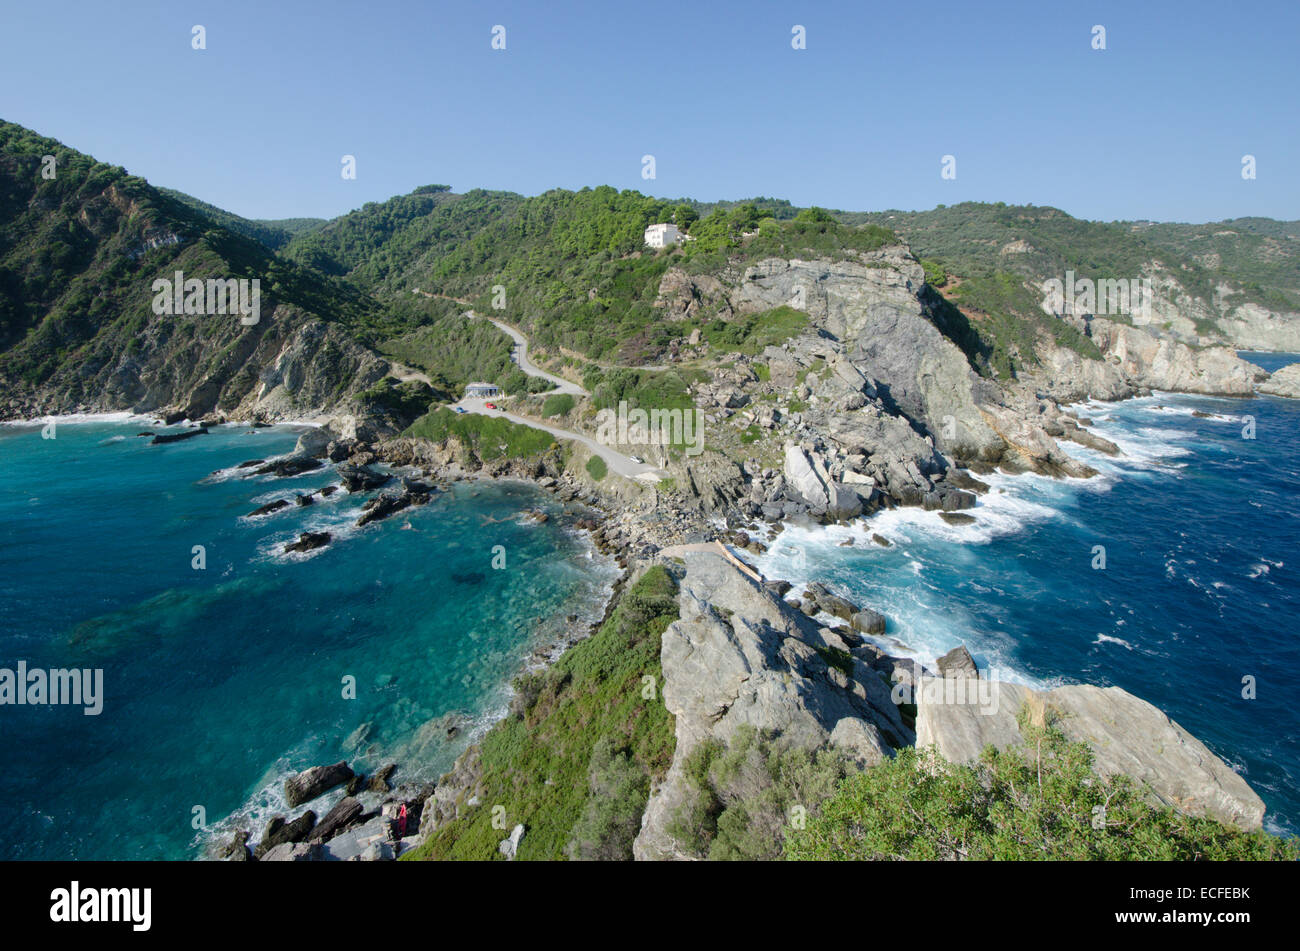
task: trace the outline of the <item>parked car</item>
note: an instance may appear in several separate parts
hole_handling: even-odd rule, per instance
[[[644,464],[644,460],[639,457],[634,455],[629,457],[632,462],[638,464]]]
[[[485,408],[494,410],[498,409],[497,404],[490,402],[485,403]]]
[[[454,411],[458,414],[465,414],[468,412],[465,408],[457,406]]]

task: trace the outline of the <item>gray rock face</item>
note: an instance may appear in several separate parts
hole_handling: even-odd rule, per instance
[[[260,861],[265,862],[291,862],[318,861],[322,859],[321,846],[319,842],[301,842],[295,843],[288,842],[277,845],[261,856]]]
[[[862,500],[859,494],[848,485],[835,481],[818,458],[810,455],[798,446],[786,445],[784,474],[789,488],[808,504],[815,513],[825,514],[834,519],[845,519],[854,517],[862,512]]]
[[[1259,386],[1259,392],[1266,394],[1294,399],[1300,399],[1300,364],[1292,364],[1273,373],[1270,378]]]
[[[874,381],[879,396],[928,428],[942,451],[960,458],[996,458],[1002,444],[977,412],[974,386],[977,378],[962,352],[929,321],[918,295],[925,282],[922,268],[904,247],[892,247],[868,256],[863,262],[767,259],[747,269],[735,296],[739,302],[755,310],[787,304],[801,293],[810,317],[844,343],[849,361],[859,374]]]
[[[1225,347],[1193,348],[1168,336],[1159,336],[1147,330],[1101,318],[1093,318],[1088,323],[1089,332],[1106,357],[1137,385],[1155,389],[1214,395],[1252,396],[1256,380],[1263,377],[1265,372],[1236,356],[1235,352]]]
[[[1265,805],[1247,783],[1203,744],[1157,708],[1117,687],[1101,688],[1090,685],[1065,686],[1042,692],[1003,682],[978,681],[982,701],[956,696],[953,687],[966,681],[923,678],[917,692],[917,746],[935,746],[944,757],[955,762],[973,762],[988,744],[1004,749],[1024,744],[1015,715],[1030,698],[1059,713],[1058,727],[1073,740],[1088,743],[1095,755],[1095,768],[1103,775],[1122,773],[1147,786],[1154,801],[1192,815],[1207,816],[1250,830],[1260,829]],[[951,685],[946,696],[942,685]]]
[[[675,715],[677,743],[673,763],[664,781],[652,792],[634,848],[635,856],[642,859],[683,858],[667,829],[689,790],[683,764],[697,745],[710,737],[727,742],[742,724],[775,732],[787,742],[811,750],[830,744],[845,750],[865,765],[880,762],[893,748],[913,742],[914,734],[903,722],[880,675],[847,653],[845,642],[798,611],[718,555],[706,552],[688,552],[679,598],[681,616],[663,635],[664,704]]]

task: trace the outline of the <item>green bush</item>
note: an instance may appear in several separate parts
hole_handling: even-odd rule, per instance
[[[894,759],[847,777],[803,830],[794,830],[784,839],[787,858],[811,860],[954,859],[1040,860],[1223,860],[1298,859],[1296,840],[1283,840],[1261,832],[1248,833],[1208,818],[1196,818],[1150,805],[1140,788],[1127,776],[1102,777],[1093,771],[1093,755],[1086,744],[1071,742],[1045,718],[1034,724],[1023,710],[1020,723],[1028,744],[1022,749],[999,751],[989,746],[975,765],[958,765],[946,761],[932,749],[904,748]]]
[[[597,455],[592,455],[588,460],[585,467],[587,472],[594,481],[601,481],[607,474],[607,466],[603,458]]]
[[[576,403],[573,396],[569,394],[555,394],[546,398],[542,407],[542,414],[545,419],[565,415],[571,411]]]
[[[486,461],[501,458],[519,458],[541,453],[550,449],[554,444],[552,435],[502,418],[473,414],[458,414],[444,406],[419,417],[403,434],[407,437],[427,439],[434,442],[441,442],[450,437],[455,437],[478,454],[479,458]]]
[[[768,733],[746,726],[740,728],[727,746],[713,739],[700,744],[686,760],[685,770],[692,793],[669,822],[669,833],[685,851],[710,860],[780,859],[785,837],[798,808],[805,815],[815,814],[820,803],[832,795],[838,782],[853,768],[848,757],[839,751],[827,750],[812,752],[791,745]]]
[[[480,747],[481,791],[478,805],[464,807],[461,816],[433,832],[419,849],[402,858],[496,860],[498,843],[506,834],[493,826],[493,805],[505,805],[508,822],[527,825],[518,858],[550,860],[569,858],[631,859],[631,847],[652,783],[662,778],[671,763],[675,746],[674,721],[657,693],[646,699],[645,682],[661,685],[661,634],[678,615],[676,582],[664,567],[655,565],[624,593],[598,632],[570,648],[551,669],[519,678],[511,714],[488,731]]]
[[[730,321],[716,319],[705,325],[701,331],[704,338],[714,349],[726,352],[739,351],[753,356],[770,345],[778,345],[801,333],[810,324],[807,315],[789,306],[783,305],[767,311]]]

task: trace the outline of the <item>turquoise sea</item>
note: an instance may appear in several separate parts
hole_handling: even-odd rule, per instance
[[[284,807],[279,788],[287,772],[344,758],[363,770],[396,758],[411,776],[435,777],[506,704],[509,680],[577,614],[583,627],[600,611],[614,575],[549,496],[521,483],[465,483],[423,507],[360,530],[352,528],[365,497],[344,494],[257,520],[244,517],[259,504],[337,481],[329,470],[290,479],[240,478],[231,466],[291,450],[297,430],[224,428],[179,444],[149,446],[140,421],[61,422],[50,440],[35,426],[0,426],[0,666],[103,668],[104,711],[92,718],[75,706],[0,707],[0,744],[7,780],[0,788],[0,850],[5,858],[185,858],[236,824],[254,830]],[[825,581],[889,616],[888,645],[930,659],[961,642],[1001,676],[1040,686],[1079,681],[1122,686],[1162,708],[1241,772],[1266,801],[1268,829],[1300,832],[1300,719],[1291,682],[1300,662],[1300,515],[1300,403],[1271,397],[1240,400],[1158,394],[1148,398],[1078,408],[1126,452],[1117,459],[1069,446],[1100,471],[1089,481],[994,475],[970,526],[950,526],[933,513],[896,509],[850,527],[785,530],[760,563],[771,577]],[[336,541],[309,555],[278,554],[301,530],[330,530]],[[540,525],[521,516],[540,506],[553,516]],[[1270,369],[1295,358],[1250,355]],[[1246,676],[1257,684],[1254,700],[1241,696]],[[346,677],[355,678],[356,699],[343,699]],[[194,568],[195,545],[205,548],[206,568]],[[195,807],[202,807],[207,828],[195,830]],[[871,543],[875,532],[894,542],[888,549]],[[1097,545],[1105,548],[1105,568],[1095,568]],[[491,567],[499,544],[507,567]]]
[[[229,467],[292,450],[299,430],[222,427],[184,442],[154,446],[136,433],[153,427],[142,421],[60,422],[49,440],[38,426],[0,425],[0,668],[101,668],[104,672],[103,712],[96,717],[70,706],[0,706],[0,857],[8,859],[190,858],[235,821],[259,834],[263,821],[283,809],[280,787],[287,772],[344,758],[364,770],[396,758],[405,768],[395,779],[435,778],[508,701],[508,683],[537,648],[598,618],[615,572],[577,531],[552,497],[522,483],[463,483],[428,504],[359,530],[352,527],[365,499],[339,490],[331,498],[259,519],[244,517],[260,504],[338,481],[329,469],[291,479],[242,478]],[[332,545],[304,556],[279,554],[304,529],[334,533]],[[553,516],[540,525],[521,516],[534,507]],[[194,546],[202,546],[207,565],[196,569]],[[348,677],[355,678],[355,699],[343,698]]]

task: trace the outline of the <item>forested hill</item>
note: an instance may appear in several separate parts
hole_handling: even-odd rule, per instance
[[[992,287],[1009,275],[1036,285],[1049,278],[1064,279],[1066,270],[1073,270],[1079,277],[1128,279],[1141,277],[1153,264],[1174,278],[1186,294],[1202,302],[1206,318],[1220,317],[1239,304],[1252,303],[1283,313],[1300,313],[1300,223],[1253,218],[1206,224],[1131,222],[1099,222],[1077,219],[1056,208],[968,202],[921,212],[838,212],[837,217],[848,223],[874,223],[894,228],[921,258],[930,261],[932,273],[942,272],[974,282],[966,294],[985,298],[997,296]],[[1018,301],[1019,306],[1032,305],[1033,294]]]
[[[259,242],[271,250],[279,250],[297,235],[311,232],[326,225],[329,220],[318,218],[296,218],[267,220],[243,218],[180,191],[159,187],[159,191],[197,211],[215,224]]]
[[[468,307],[524,327],[540,355],[567,362],[580,374],[595,366],[652,364],[697,330],[708,342],[745,335],[747,316],[720,305],[717,293],[696,301],[690,321],[664,321],[656,304],[666,274],[674,287],[732,280],[747,265],[765,258],[856,259],[904,239],[922,260],[926,281],[965,314],[934,304],[945,334],[965,326],[982,340],[957,340],[968,353],[986,353],[978,369],[1006,376],[1034,363],[1035,342],[1045,334],[1089,356],[1076,331],[1042,312],[1037,283],[1073,268],[1080,276],[1138,278],[1153,268],[1177,283],[1171,305],[1208,337],[1223,330],[1225,313],[1247,301],[1283,314],[1264,329],[1289,331],[1300,303],[1300,225],[1253,218],[1211,225],[1087,222],[1055,209],[970,203],[926,212],[832,213],[771,198],[713,202],[659,198],[606,186],[528,196],[477,189],[458,195],[445,185],[430,185],[331,219],[249,220],[179,192],[163,189],[17,125],[0,121],[0,404],[13,414],[36,405],[60,407],[167,390],[167,353],[182,353],[181,336],[217,333],[210,349],[228,403],[259,369],[232,378],[241,359],[258,345],[267,327],[246,329],[150,320],[151,280],[181,269],[190,277],[259,278],[266,313],[277,309],[290,330],[303,320],[320,319],[350,343],[419,366],[444,389],[487,374],[513,392],[529,384],[509,363],[509,341],[488,324],[464,319]],[[643,247],[644,228],[663,220],[677,223],[691,238],[685,245],[658,253]],[[136,354],[152,347],[156,365],[141,366]],[[55,158],[56,175],[42,175],[46,155]]]
[[[119,408],[200,389],[199,378],[208,380],[200,402],[238,399],[257,379],[248,358],[261,345],[284,339],[305,321],[319,319],[338,326],[338,333],[349,339],[361,333],[377,309],[365,293],[345,281],[321,276],[277,255],[262,244],[215,222],[208,214],[130,174],[17,125],[0,121],[0,406],[9,416],[34,410],[65,411],[78,407]],[[275,329],[268,318],[248,328],[236,318],[216,320],[183,316],[160,319],[152,313],[153,281],[180,271],[188,278],[259,279],[262,314],[279,313]]]
[[[596,359],[612,357],[626,342],[649,336],[652,347],[674,329],[656,326],[654,303],[661,278],[671,265],[700,274],[768,256],[813,255],[836,256],[872,250],[897,240],[890,230],[875,226],[850,227],[813,208],[796,212],[786,203],[763,200],[705,206],[695,202],[667,200],[605,186],[578,191],[554,190],[535,197],[476,189],[461,195],[427,189],[363,208],[289,242],[285,256],[328,273],[344,275],[383,299],[420,290],[469,301],[482,310],[490,309],[493,286],[506,287],[504,318],[528,327],[542,346],[566,347]],[[672,256],[644,253],[644,228],[650,223],[674,220],[689,231],[692,240]]]

